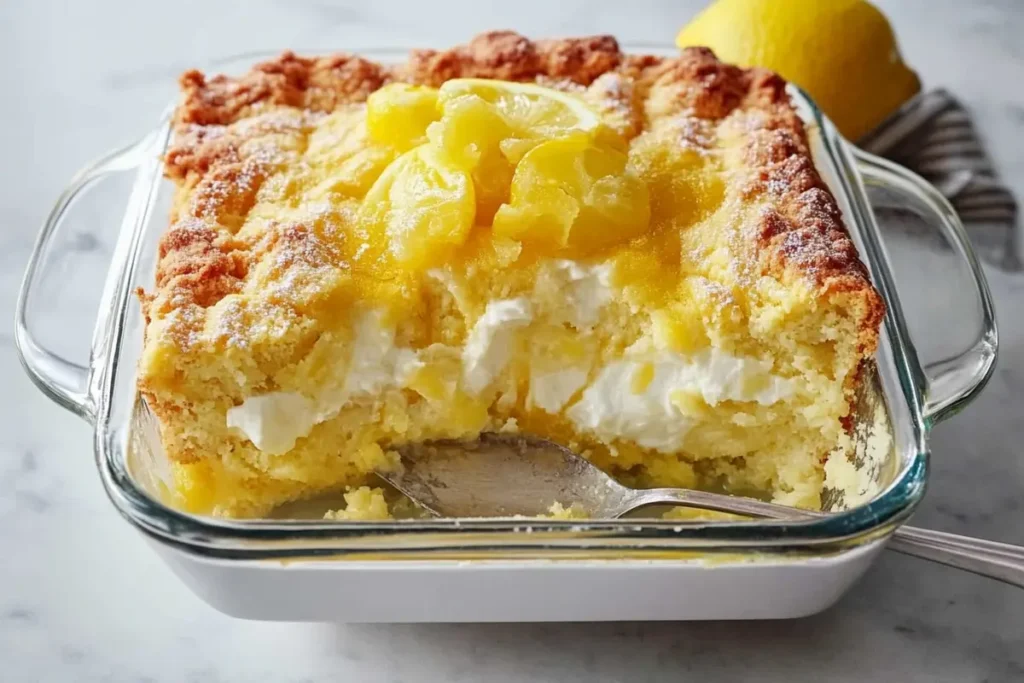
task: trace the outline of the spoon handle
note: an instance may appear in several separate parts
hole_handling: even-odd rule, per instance
[[[904,526],[897,529],[886,547],[901,553],[925,559],[1002,581],[1009,584],[1024,588],[1024,547],[926,529]]]
[[[746,516],[780,519],[796,519],[820,516],[824,513],[770,503],[751,498],[687,489],[665,488],[654,488],[650,489],[634,489],[623,503],[618,516],[641,507],[656,504],[673,504]]]
[[[998,580],[1024,588],[1024,547],[903,525],[895,530],[888,542],[887,547],[900,553],[928,560]],[[626,502],[628,509],[622,512],[653,504],[674,504],[749,516],[777,519],[796,519],[822,516],[826,513],[793,508],[748,498],[692,490],[663,488],[639,490]]]

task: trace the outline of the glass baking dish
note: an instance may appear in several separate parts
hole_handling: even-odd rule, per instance
[[[579,521],[504,519],[470,520],[444,519],[359,522],[288,520],[233,520],[189,515],[159,502],[159,450],[149,413],[135,391],[135,369],[142,345],[143,319],[133,291],[153,282],[158,241],[167,224],[171,184],[162,178],[161,156],[170,138],[170,110],[143,140],[107,156],[82,171],[64,191],[44,225],[29,264],[18,303],[16,339],[25,368],[44,394],[95,425],[95,456],[104,486],[116,509],[155,543],[187,582],[210,602],[233,614],[263,618],[327,618],[326,613],[357,620],[442,620],[523,618],[727,618],[731,616],[792,616],[826,607],[863,570],[891,531],[908,518],[924,493],[928,474],[928,437],[933,424],[955,413],[982,389],[993,368],[997,341],[992,302],[984,276],[956,214],[936,190],[907,170],[852,148],[801,90],[790,85],[790,95],[806,125],[817,167],[840,203],[846,224],[887,306],[879,347],[873,401],[884,408],[893,448],[875,472],[879,492],[868,502],[845,509],[837,504],[829,517],[804,521],[681,522],[640,519]],[[976,310],[957,313],[957,318],[975,321],[973,340],[960,354],[922,366],[909,334],[879,230],[865,188],[880,187],[899,198],[900,207],[924,217],[948,241],[971,276]],[[631,567],[692,568],[729,577],[713,584],[734,595],[726,601],[739,605],[746,569],[791,567],[777,579],[792,587],[799,568],[833,569],[832,586],[816,598],[758,610],[691,606],[590,609],[567,598],[559,613],[525,597],[530,586],[515,582],[534,568],[538,577],[552,576],[552,567],[582,569],[600,565],[629,583]],[[54,272],[54,244],[76,197],[96,181],[121,171],[135,174],[104,287],[88,363],[77,363],[58,355],[37,332],[36,291]],[[340,570],[347,585],[383,569],[411,569],[420,583],[434,571],[464,572],[474,567],[509,570],[490,575],[493,590],[480,589],[479,609],[406,612],[376,608],[346,609],[276,577],[266,584],[264,570],[299,576],[301,569]],[[216,65],[223,72],[243,71],[269,54],[243,55]],[[383,62],[402,60],[405,50],[351,50]],[[577,579],[536,579],[549,590],[562,590]],[[760,573],[758,588],[786,593],[766,573]],[[665,586],[685,586],[687,573],[665,573]],[[266,590],[278,591],[274,606],[253,607]],[[324,584],[353,602],[355,589]],[[671,49],[644,47],[633,52],[670,53]],[[506,594],[488,608],[495,589]]]

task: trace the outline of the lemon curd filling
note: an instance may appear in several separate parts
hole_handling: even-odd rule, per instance
[[[391,514],[372,472],[395,466],[394,444],[440,438],[471,438],[485,430],[520,430],[563,443],[630,484],[641,486],[713,486],[740,492],[759,491],[788,504],[819,507],[825,456],[844,446],[852,385],[865,351],[858,343],[858,320],[841,294],[824,298],[811,278],[766,272],[745,229],[759,221],[769,200],[744,187],[748,169],[739,150],[747,121],[740,114],[715,126],[687,113],[660,114],[666,103],[650,92],[630,113],[608,103],[632,85],[624,75],[605,74],[588,87],[452,77],[435,87],[393,81],[367,97],[317,114],[294,106],[255,111],[224,129],[246,128],[238,146],[241,172],[212,211],[203,209],[211,174],[183,182],[171,234],[191,256],[197,233],[213,235],[204,243],[230,276],[230,286],[203,300],[201,286],[162,287],[146,302],[149,321],[139,387],[159,420],[162,440],[172,462],[171,503],[193,512],[237,516],[263,515],[284,502],[346,488],[349,508],[330,514],[335,519],[375,519]],[[256,190],[238,192],[251,159],[259,160]],[[193,265],[179,271],[220,283]]]

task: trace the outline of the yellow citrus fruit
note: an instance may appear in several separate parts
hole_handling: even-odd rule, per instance
[[[489,225],[500,206],[508,201],[514,168],[528,151],[545,140],[570,134],[607,135],[599,115],[579,97],[536,85],[484,79],[453,79],[442,85],[438,93],[438,107],[441,112],[440,120],[430,125],[427,136],[431,143],[445,150],[455,162],[471,174],[476,189],[477,225]]]
[[[440,150],[427,143],[404,154],[389,165],[369,190],[362,204],[367,223],[382,231],[396,260],[414,268],[431,266],[443,260],[450,249],[464,243],[474,223],[475,201],[473,184],[469,175]]]
[[[867,133],[920,89],[920,83],[915,73],[902,62],[890,23],[879,10],[864,0],[716,0],[679,32],[676,42],[679,47],[704,46],[711,48],[721,60],[743,66],[761,66],[772,70],[806,90],[846,137],[854,140]]]
[[[448,101],[467,95],[475,95],[494,107],[512,129],[518,138],[548,139],[572,132],[594,132],[601,126],[601,118],[583,100],[573,95],[532,84],[483,79],[454,79],[446,82],[440,88],[439,99],[443,108]]]
[[[477,209],[476,222],[481,225],[489,225],[499,206],[508,200],[509,187],[514,168],[501,151],[501,143],[515,134],[506,121],[494,107],[475,95],[466,95],[452,99],[447,99],[442,106],[443,113],[440,120],[432,124],[428,130],[428,138],[431,143],[445,150],[453,161],[471,174],[475,185]]]
[[[465,242],[474,226],[492,226],[494,236],[510,243],[527,242],[543,252],[564,249],[587,253],[633,238],[647,229],[651,211],[647,185],[628,165],[625,140],[602,122],[600,115],[579,97],[535,85],[479,79],[454,79],[437,90],[405,85],[388,86],[373,95],[367,105],[366,131],[370,138],[387,144],[389,150],[409,150],[389,164],[377,178],[362,201],[363,216],[397,261],[412,269],[428,267],[442,261],[453,249]]]
[[[401,151],[406,151],[423,142],[429,124],[440,117],[437,105],[437,90],[423,86],[417,86],[400,83],[393,83],[384,86],[370,95],[367,100],[366,119],[367,132],[373,141],[391,146]]]
[[[577,134],[554,139],[539,144],[526,154],[516,168],[511,187],[511,202],[500,207],[494,218],[493,230],[496,237],[520,240],[551,250],[565,247],[584,252],[590,252],[631,239],[647,230],[650,217],[650,203],[647,184],[627,166],[627,156],[618,150],[596,145],[585,136]]]

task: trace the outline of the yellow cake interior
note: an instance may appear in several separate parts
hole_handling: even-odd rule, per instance
[[[610,73],[587,86],[456,78],[435,87],[395,82],[326,113],[285,106],[257,110],[225,128],[241,133],[241,159],[258,161],[258,180],[249,194],[236,174],[227,200],[203,209],[209,178],[184,183],[178,192],[177,230],[212,230],[222,253],[247,254],[237,288],[211,302],[178,304],[169,286],[153,294],[140,373],[140,388],[160,422],[161,441],[172,463],[171,503],[194,513],[258,517],[289,501],[349,488],[350,510],[331,514],[337,519],[381,518],[389,513],[372,472],[397,465],[391,446],[409,441],[473,437],[482,431],[517,430],[559,441],[631,485],[705,487],[766,495],[777,502],[819,508],[825,456],[848,445],[847,425],[856,374],[866,354],[861,327],[868,315],[861,292],[829,291],[797,268],[768,269],[749,230],[775,202],[771,193],[750,193],[744,143],[752,114],[738,110],[718,122],[676,112],[655,91],[637,94],[637,109],[620,107],[627,78]]]

